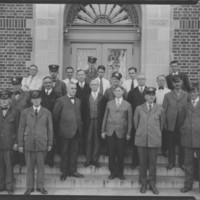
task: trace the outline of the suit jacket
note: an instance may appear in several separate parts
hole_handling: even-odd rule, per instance
[[[114,132],[115,131],[118,138],[123,138],[127,135],[131,136],[132,122],[132,113],[131,106],[127,101],[123,100],[119,108],[117,108],[115,98],[107,103],[105,112],[103,120],[102,128],[102,132],[105,132],[107,136],[112,136],[112,135]]]
[[[97,105],[98,125],[97,129],[100,135],[102,123],[105,110],[106,103],[105,98],[104,96],[99,93],[97,97],[97,101],[98,101]],[[83,116],[82,120],[85,128],[83,129],[86,131],[88,131],[89,125],[91,120],[90,117],[90,103],[89,99],[91,95],[91,94],[89,95],[84,98],[83,98],[82,102],[83,112]]]
[[[91,89],[88,83],[86,81],[84,86],[82,89],[79,85],[79,82],[76,83],[77,87],[76,97],[80,99],[81,100],[86,96],[88,96],[90,94],[91,90]]]
[[[183,82],[182,89],[188,92],[189,92],[190,88],[190,83],[188,77],[185,73],[177,73],[180,75]],[[171,81],[172,77],[172,74],[168,74],[170,75],[166,76],[167,85],[170,90],[173,90],[174,88],[173,84],[172,83],[172,79]]]
[[[177,115],[179,120],[179,125],[182,124],[184,119],[183,114],[183,110],[184,108],[187,104],[188,98],[188,94],[186,91],[182,90],[181,91],[180,97],[178,98],[174,90],[170,92],[166,94],[165,94],[163,103],[163,107],[165,112],[166,118],[166,129],[169,131],[174,131],[177,118]]]
[[[122,86],[127,90],[125,91],[130,92],[131,89],[132,79],[127,79],[129,80],[124,80],[122,84]],[[136,79],[134,81],[134,87],[135,89],[138,85],[138,83]]]
[[[54,91],[57,96],[59,97],[63,96],[67,93],[66,84],[62,81],[58,79],[57,79],[53,88]]]
[[[145,101],[146,103],[146,100],[144,96],[145,96],[146,89],[147,87],[145,86],[143,93],[140,92],[138,87],[135,88],[128,93],[128,97],[127,101],[131,104],[132,108],[133,116],[136,108],[136,107],[144,103]]]
[[[21,115],[20,120],[18,131],[18,146],[20,147],[24,147],[25,151],[45,151],[47,150],[47,146],[52,146],[53,144],[53,129],[51,113],[46,109],[47,108],[41,107],[37,117],[35,115],[33,107],[31,107],[24,110],[23,111]]]
[[[146,103],[144,103],[136,108],[134,116],[134,125],[136,130],[135,137],[135,144],[136,146],[145,147],[161,147],[161,134],[165,121],[164,111],[162,107],[156,104],[155,103],[150,113],[148,109]]]
[[[73,104],[67,94],[64,96],[57,99],[53,110],[53,116],[55,127],[55,129],[58,133],[60,137],[68,138],[72,138],[79,129],[79,133],[81,133],[82,129],[81,112],[80,114],[81,104],[80,106],[81,103],[79,99],[77,98],[74,99],[75,103]]]
[[[18,128],[20,111],[17,109],[11,106],[10,106],[4,118],[1,108],[0,109],[0,149],[9,149],[9,150],[13,149],[13,145],[16,144],[17,144],[17,130]]]
[[[184,121],[182,126],[180,130],[181,132],[181,145],[184,146],[194,148],[200,148],[200,100],[194,108],[190,101],[188,103],[184,110]]]
[[[29,92],[28,92],[21,90],[21,92],[17,100],[16,99],[14,94],[12,95],[11,100],[12,100],[11,105],[12,106],[16,108],[21,112],[26,108],[27,108],[31,105]]]

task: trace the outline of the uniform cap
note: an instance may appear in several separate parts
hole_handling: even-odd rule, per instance
[[[96,63],[97,58],[92,56],[88,56],[88,62],[94,64]]]
[[[182,80],[180,75],[173,75],[171,80],[173,81],[171,82],[175,82],[173,83],[178,82]]]
[[[12,77],[11,79],[12,85],[17,85],[21,84],[23,77]]]
[[[39,90],[32,90],[31,92],[30,90],[30,95],[32,99],[35,99],[40,98],[41,94],[41,91]]]
[[[122,74],[118,72],[113,72],[112,75],[112,77],[114,77],[118,79],[119,81],[122,77]]]
[[[48,66],[50,71],[53,72],[57,72],[59,68],[59,65],[55,65],[53,64]]]
[[[147,86],[146,91],[145,93],[151,95],[155,95],[156,93],[156,88],[152,87],[148,87]]]

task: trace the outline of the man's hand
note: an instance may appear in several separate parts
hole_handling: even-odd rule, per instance
[[[18,145],[16,144],[13,145],[13,150],[17,151],[18,149]]]
[[[103,133],[101,133],[102,140],[103,139],[105,139],[106,135],[104,131]]]
[[[129,141],[131,137],[129,136],[131,135],[127,135],[126,137],[126,141],[127,139]]]
[[[52,147],[53,146],[48,146],[47,151],[51,151]]]
[[[20,153],[23,153],[23,147],[19,147],[18,150]]]

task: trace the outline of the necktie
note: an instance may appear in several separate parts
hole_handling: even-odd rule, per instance
[[[132,80],[131,86],[131,90],[135,89],[134,88],[134,81]]]
[[[36,109],[35,109],[35,114],[36,118],[38,114],[38,110]]]
[[[46,94],[49,95],[49,91],[47,90],[46,89]]]
[[[149,111],[150,113],[152,109],[152,105],[150,104],[149,104]]]
[[[121,100],[117,99],[117,108],[121,107],[120,106],[120,101]]]
[[[140,92],[143,93],[143,89],[144,88],[140,87]]]
[[[103,86],[102,79],[100,79],[100,86],[99,93],[103,95]]]

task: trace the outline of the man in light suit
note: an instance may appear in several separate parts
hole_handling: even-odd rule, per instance
[[[130,67],[128,70],[129,75],[130,79],[123,81],[122,85],[126,90],[129,94],[130,89],[131,90],[132,90],[138,86],[137,77],[136,78],[137,74],[137,68],[133,67]]]
[[[45,108],[41,106],[41,102],[40,91],[36,90],[30,92],[31,97],[31,101],[34,105],[24,110],[23,111],[20,118],[20,122],[18,132],[18,146],[20,152],[25,152],[25,156],[27,167],[26,183],[27,189],[23,195],[30,195],[34,190],[34,173],[35,163],[37,166],[37,182],[36,186],[38,192],[41,192],[41,194],[48,194],[44,187],[44,164],[46,152],[51,150],[53,143],[53,130],[51,113]]]
[[[74,72],[74,68],[70,66],[69,66],[67,67],[66,67],[65,71],[67,76],[66,79],[63,80],[63,81],[66,85],[70,82],[72,82],[77,83],[78,81],[74,78],[73,77]]]
[[[174,88],[171,92],[167,93],[164,97],[163,106],[165,112],[166,118],[166,126],[168,141],[168,164],[167,169],[171,169],[176,166],[175,165],[175,148],[176,144],[179,148],[179,150],[178,163],[180,168],[183,169],[183,150],[180,145],[180,126],[182,123],[184,119],[183,114],[184,107],[186,106],[188,99],[188,93],[185,91],[181,89],[183,83],[181,78],[179,75],[175,75],[172,77],[172,81]]]
[[[56,65],[53,64],[49,65],[49,72],[51,79],[52,77],[53,85],[53,89],[57,96],[61,97],[65,95],[67,91],[66,90],[66,85],[63,81],[59,80],[57,76],[58,76],[59,66],[60,65]]]
[[[181,72],[179,72],[179,70],[178,61],[174,60],[170,62],[170,65],[172,73],[167,76],[166,75],[167,85],[170,90],[173,90],[174,88],[173,82],[172,81],[172,77],[175,75],[179,75],[181,78],[183,83],[182,85],[182,89],[188,92],[190,89],[190,83],[188,78],[186,74]]]
[[[144,73],[139,73],[137,77],[138,86],[132,90],[130,90],[128,94],[128,98],[127,101],[131,104],[132,108],[132,112],[134,116],[134,114],[136,107],[146,102],[145,96],[146,92],[146,78]],[[134,143],[135,139],[135,127],[133,126],[132,132],[131,145],[133,149],[132,160],[131,168],[136,168],[138,166],[139,162],[138,156],[137,149]]]
[[[140,193],[146,193],[147,185],[147,169],[149,169],[149,182],[151,191],[155,194],[159,194],[159,193],[155,185],[156,183],[156,161],[159,147],[161,147],[161,134],[163,126],[165,121],[163,108],[159,106],[154,103],[155,99],[155,92],[156,88],[148,87],[146,89],[145,96],[146,102],[136,108],[134,115],[134,125],[136,130],[135,137],[135,145],[137,146],[139,157],[139,183],[141,184]]]
[[[113,179],[117,176],[120,180],[124,180],[125,178],[123,174],[123,164],[124,154],[125,144],[126,140],[130,140],[132,125],[132,111],[131,106],[128,102],[123,99],[124,88],[123,87],[119,85],[120,86],[116,86],[114,90],[115,98],[107,103],[103,121],[102,128],[102,132],[101,136],[104,140],[106,137],[108,144],[109,168],[111,175],[110,173],[109,179]]]
[[[192,85],[190,92],[190,100],[184,110],[184,121],[182,125],[180,130],[181,134],[181,145],[182,145],[184,149],[185,159],[184,157],[185,175],[185,180],[184,187],[180,189],[182,193],[185,193],[191,190],[192,190],[193,185],[194,169],[194,153],[196,153],[197,160],[198,166],[197,170],[198,172],[198,178],[199,176],[200,178],[200,106],[199,89],[198,84],[194,84],[196,85]],[[200,181],[199,178],[197,179],[200,185]]]
[[[29,75],[28,77],[24,77],[22,81],[22,90],[25,91],[36,90],[40,90],[42,86],[42,79],[37,76],[38,71],[38,67],[35,65],[31,65],[29,68]]]
[[[104,78],[105,70],[105,66],[101,65],[99,65],[98,68],[98,77],[94,80],[97,80],[99,83],[99,93],[103,95],[104,95],[105,91],[109,88],[110,88],[110,82],[106,79]]]
[[[90,95],[86,96],[83,100],[82,104],[83,108],[83,123],[85,124],[86,130],[85,134],[86,146],[85,145],[86,151],[86,161],[85,166],[87,167],[90,165],[95,165],[93,166],[98,167],[100,166],[98,162],[98,161],[100,154],[100,147],[101,131],[101,127],[104,113],[105,109],[105,99],[103,95],[98,92],[99,88],[99,82],[95,79],[90,82],[91,91]]]
[[[72,83],[74,82],[69,82],[67,86],[67,93],[66,95],[62,97],[57,99],[54,107],[53,114],[54,123],[56,127],[55,128],[60,139],[61,149],[61,169],[62,175],[60,176],[60,180],[62,181],[66,180],[67,176],[71,176],[79,178],[83,178],[84,176],[78,173],[77,170],[77,160],[79,152],[79,143],[80,135],[82,132],[82,123],[80,110],[81,108],[81,103],[79,99],[75,97],[75,96],[77,89],[76,84]]]

